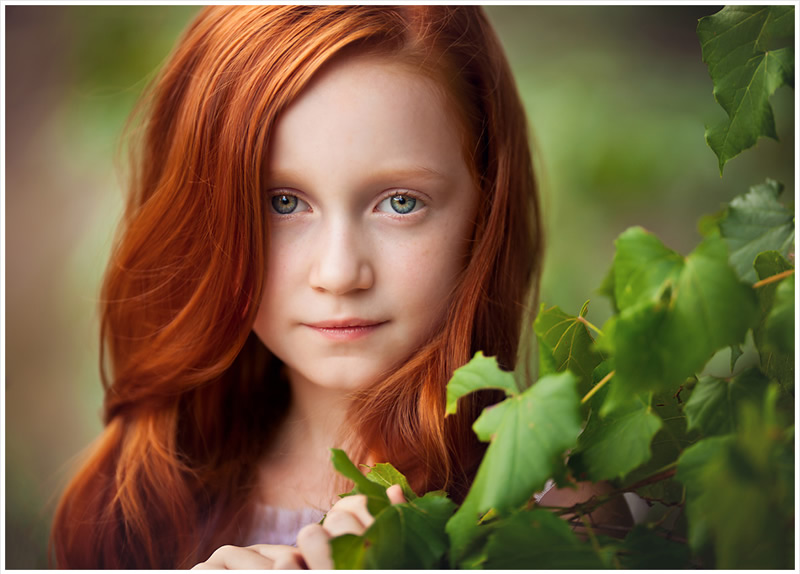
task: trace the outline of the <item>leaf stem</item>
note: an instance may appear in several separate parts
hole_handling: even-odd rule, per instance
[[[753,284],[753,288],[758,288],[768,284],[773,283],[779,281],[784,278],[793,274],[795,270],[794,269],[790,269],[782,272],[765,278]]]
[[[578,316],[576,319],[581,322],[585,325],[593,330],[602,337],[604,335],[602,331],[587,320],[582,316]]]
[[[581,401],[581,405],[585,403],[595,394],[612,378],[615,373],[615,370],[612,370],[602,379],[585,395]]]

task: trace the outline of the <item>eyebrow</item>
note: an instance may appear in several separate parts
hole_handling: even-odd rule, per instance
[[[369,173],[366,179],[367,183],[374,183],[383,181],[417,179],[446,181],[450,179],[447,176],[432,168],[424,165],[413,165],[395,168],[389,167]],[[267,171],[267,179],[273,181],[301,181],[305,178],[303,172],[290,169],[276,169]]]

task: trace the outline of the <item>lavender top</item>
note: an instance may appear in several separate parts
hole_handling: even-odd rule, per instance
[[[259,504],[255,509],[253,526],[247,539],[245,545],[264,544],[296,545],[297,534],[303,527],[309,524],[318,523],[324,515],[323,511],[313,508],[288,509]]]

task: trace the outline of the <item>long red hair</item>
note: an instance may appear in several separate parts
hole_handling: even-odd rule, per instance
[[[354,397],[350,427],[364,447],[354,457],[389,461],[405,473],[418,491],[445,487],[456,500],[464,497],[484,450],[469,426],[493,395],[477,393],[461,401],[458,416],[444,418],[445,386],[451,375],[478,350],[497,356],[502,367],[514,369],[523,323],[529,320],[537,292],[543,245],[541,218],[523,108],[500,44],[480,8],[435,6],[216,6],[203,9],[183,35],[169,61],[148,90],[131,124],[136,141],[128,204],[102,288],[101,369],[105,391],[104,430],[87,461],[68,486],[57,509],[51,539],[56,565],[69,568],[185,568],[207,558],[214,548],[243,541],[257,477],[256,463],[288,403],[288,386],[279,376],[280,364],[250,331],[263,285],[268,229],[262,190],[264,158],[273,124],[319,69],[345,50],[367,50],[405,62],[438,81],[462,122],[464,155],[483,194],[469,259],[451,298],[446,322],[399,370]]]

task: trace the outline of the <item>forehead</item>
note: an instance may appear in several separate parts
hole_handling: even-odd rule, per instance
[[[465,168],[462,150],[461,132],[456,116],[443,91],[429,76],[413,70],[407,65],[377,56],[349,56],[335,61],[322,69],[301,94],[279,117],[270,141],[268,163],[269,170],[295,169],[298,162],[319,161],[331,170],[357,161],[362,165],[412,164],[435,171],[453,171]]]

